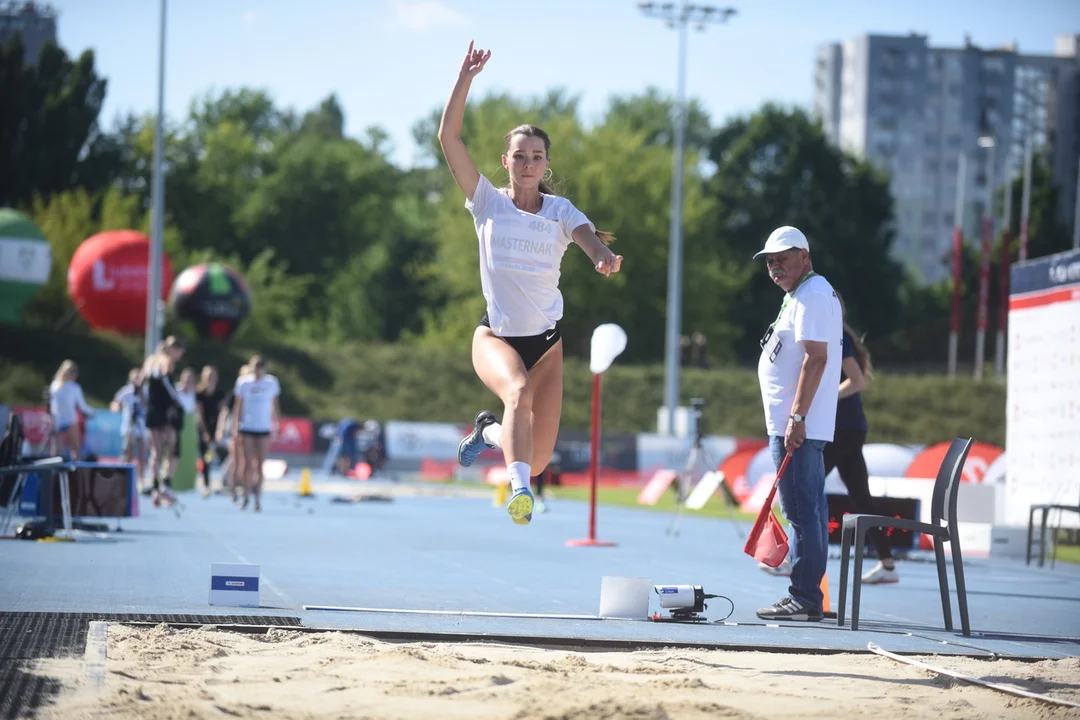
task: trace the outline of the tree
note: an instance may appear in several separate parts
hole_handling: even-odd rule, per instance
[[[116,151],[99,133],[97,121],[105,95],[106,81],[96,75],[93,51],[84,51],[74,63],[61,48],[51,43],[43,48],[36,66],[23,67],[24,50],[20,35],[0,48],[0,167],[0,206],[28,206],[36,194],[47,198],[57,193],[82,185],[92,192],[107,186],[117,158]]]
[[[1040,152],[1033,157],[1032,166],[1031,199],[1028,233],[1028,258],[1036,258],[1072,249],[1072,240],[1067,227],[1057,221],[1060,201],[1059,187],[1055,184],[1046,155]],[[1012,214],[1010,232],[1012,240],[1011,253],[1014,259],[1018,256],[1023,189],[1023,177],[1015,177],[1010,186],[1012,194]]]
[[[179,226],[188,247],[210,257],[233,259],[240,267],[257,267],[268,278],[295,278],[304,290],[279,311],[291,313],[290,332],[319,337],[395,340],[402,334],[420,330],[419,310],[427,301],[428,282],[413,273],[429,259],[426,225],[416,204],[426,191],[423,173],[405,173],[389,163],[388,135],[378,127],[368,128],[362,141],[344,138],[344,117],[336,97],[331,96],[300,118],[277,109],[265,92],[241,89],[206,95],[193,102],[186,120],[166,127],[166,217]],[[123,185],[149,205],[154,120],[127,118],[117,130],[126,151]],[[282,327],[283,318],[252,321],[251,327]]]
[[[889,255],[892,239],[892,202],[887,179],[868,165],[830,146],[821,130],[801,109],[788,111],[769,104],[749,118],[736,119],[719,130],[708,152],[718,171],[708,182],[708,192],[715,202],[718,254],[740,267],[746,267],[774,228],[784,225],[797,226],[809,238],[814,269],[826,277],[842,295],[853,323],[879,334],[892,331],[899,312],[898,290],[903,278],[902,269]],[[746,289],[726,310],[730,317],[737,318],[743,333],[738,345],[738,355],[747,361],[759,354],[757,341],[775,316],[781,295],[760,264],[755,264]]]
[[[294,139],[273,156],[271,171],[254,186],[251,193],[233,211],[239,237],[241,256],[248,260],[265,247],[273,248],[279,258],[297,274],[322,274],[341,267],[350,257],[376,242],[392,240],[392,224],[386,220],[397,194],[401,175],[385,158],[358,142],[351,140],[332,142],[313,136]]]
[[[632,132],[645,132],[645,145],[661,145],[671,149],[674,143],[675,100],[664,95],[656,87],[649,87],[643,95],[611,97],[604,121],[605,125],[620,124]],[[685,142],[686,149],[695,153],[703,151],[708,147],[713,135],[708,114],[698,101],[693,99],[687,102],[687,120]]]

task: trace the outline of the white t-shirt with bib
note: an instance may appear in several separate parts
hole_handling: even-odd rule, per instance
[[[121,387],[114,396],[114,400],[121,406],[121,422],[120,433],[122,437],[127,437],[130,432],[139,437],[147,436],[148,432],[145,425],[146,391],[145,385],[137,389],[129,382]]]
[[[535,215],[516,208],[506,189],[498,190],[481,174],[471,201],[466,199],[465,206],[473,216],[479,242],[481,285],[486,302],[489,324],[495,334],[502,337],[534,336],[553,328],[563,314],[563,299],[558,286],[562,256],[572,240],[572,231],[583,225],[594,227],[587,217],[565,198],[544,193],[542,207]]]
[[[240,432],[272,432],[274,399],[280,395],[280,383],[274,375],[266,374],[259,378],[252,374],[247,374],[237,379],[234,391],[235,396],[242,399],[239,427]]]
[[[800,284],[783,307],[759,359],[758,372],[768,436],[784,436],[788,424],[803,362],[806,355],[803,341],[827,342],[828,355],[825,369],[806,418],[806,438],[829,442],[833,441],[842,360],[843,324],[839,301],[831,284],[820,275],[813,275]]]

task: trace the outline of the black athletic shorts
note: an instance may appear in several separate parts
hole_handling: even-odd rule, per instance
[[[506,342],[519,354],[527,371],[532,369],[541,358],[557,343],[561,340],[561,330],[558,320],[553,328],[533,336],[509,337],[499,337]],[[479,325],[490,328],[490,322],[486,313],[481,320]]]
[[[272,434],[270,431],[262,431],[240,430],[239,433],[241,436],[258,437],[268,437]]]

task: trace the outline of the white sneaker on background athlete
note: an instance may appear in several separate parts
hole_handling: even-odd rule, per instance
[[[759,568],[769,574],[775,576],[790,577],[792,573],[792,565],[789,558],[785,558],[783,562],[778,567],[774,568],[763,563],[759,563]]]
[[[899,582],[899,576],[896,568],[890,569],[886,568],[880,561],[874,568],[862,576],[862,584],[891,584]]]

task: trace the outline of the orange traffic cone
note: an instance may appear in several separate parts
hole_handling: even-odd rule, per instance
[[[836,618],[836,612],[831,611],[831,607],[829,590],[827,573],[825,573],[821,581],[820,588],[823,594],[823,601],[822,606],[823,616],[829,618]]]

